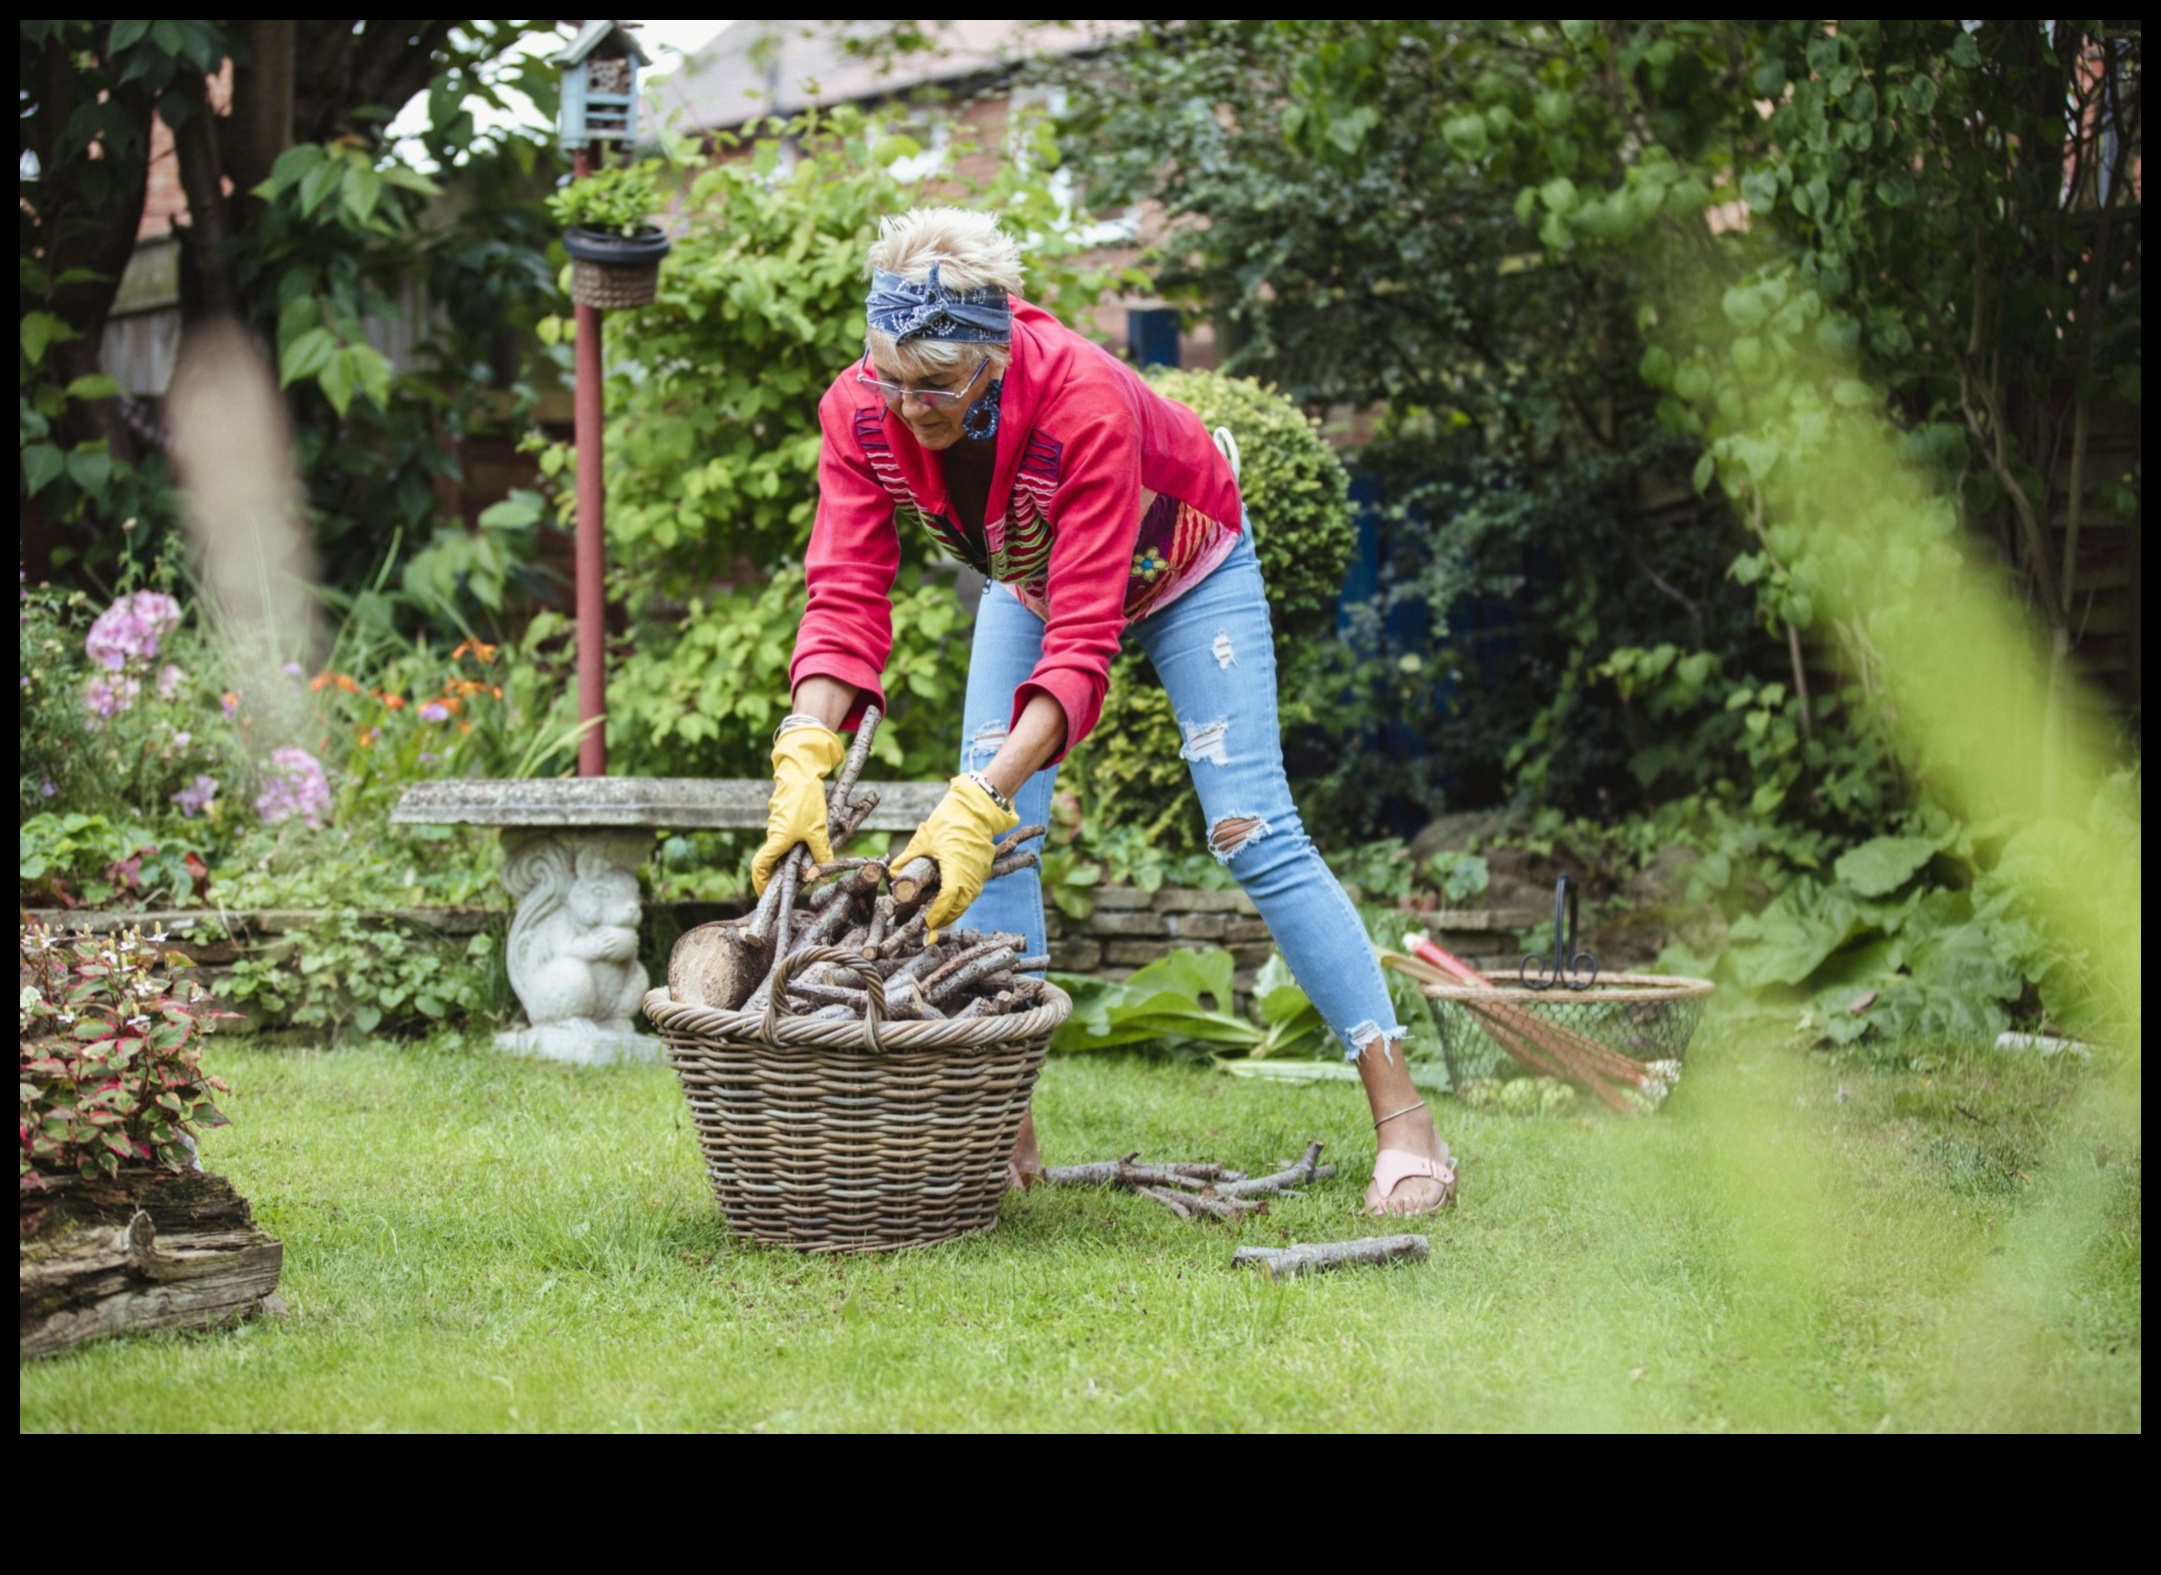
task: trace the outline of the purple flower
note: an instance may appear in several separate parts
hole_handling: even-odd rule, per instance
[[[448,708],[439,702],[430,701],[419,708],[418,714],[423,721],[435,723],[447,720],[451,714]]]
[[[297,679],[303,677],[303,671],[299,663],[289,661],[283,665],[281,670],[286,676]]]
[[[219,784],[213,776],[198,774],[190,786],[173,795],[172,802],[179,807],[184,817],[192,818],[205,812],[217,796]]]
[[[41,781],[39,792],[41,797],[48,798],[56,796],[58,787],[48,778]]]
[[[229,719],[235,716],[239,709],[241,697],[237,691],[226,691],[221,698],[221,705],[225,716]]]
[[[143,591],[120,597],[95,620],[86,638],[86,652],[97,665],[118,672],[131,661],[148,661],[156,655],[160,639],[179,625],[182,615],[178,602],[163,592]]]
[[[157,676],[156,689],[158,698],[163,701],[171,701],[188,675],[176,664],[168,663],[161,668]]]
[[[184,750],[192,743],[192,733],[186,730],[179,730],[172,735],[172,743],[174,748]]]
[[[139,681],[132,677],[110,679],[100,676],[92,679],[86,687],[84,694],[84,703],[87,710],[101,719],[109,719],[120,712],[131,709],[139,693]]]
[[[302,818],[312,828],[318,827],[330,804],[330,789],[322,765],[313,755],[295,746],[282,746],[271,753],[269,775],[254,807],[265,823],[275,824],[291,818]]]

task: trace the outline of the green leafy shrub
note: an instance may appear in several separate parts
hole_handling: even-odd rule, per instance
[[[619,653],[611,680],[611,758],[631,774],[762,778],[767,773],[771,730],[788,708],[788,666],[806,596],[803,570],[792,563],[777,570],[760,586],[696,594],[682,607],[672,638],[658,634]],[[967,629],[948,579],[912,565],[903,569],[892,600],[894,646],[883,678],[892,722],[880,728],[873,750],[882,769],[900,778],[932,779],[950,770],[954,744],[948,720],[958,708],[966,679]]]
[[[365,1033],[500,1017],[505,1007],[499,936],[487,930],[461,941],[414,932],[396,923],[366,923],[358,909],[344,908],[327,914],[314,929],[287,935],[276,946],[242,958],[229,973],[224,989],[229,998],[281,1023],[338,1033],[349,1027]]]
[[[1095,905],[1095,890],[1103,881],[1102,865],[1081,858],[1069,850],[1048,850],[1041,855],[1041,881],[1045,900],[1067,918],[1082,921],[1092,915]]]
[[[2109,779],[2085,813],[2090,826],[2123,848],[2126,862],[2113,890],[2096,890],[2089,878],[2069,893],[2072,866],[2062,824],[2043,820],[2008,835],[1980,831],[1938,815],[1918,822],[1915,830],[1872,838],[1840,853],[1829,870],[1793,877],[1770,903],[1731,924],[1732,951],[1717,964],[1724,976],[1774,1003],[1798,1009],[1800,1032],[1841,1046],[1866,1038],[1894,1046],[1913,1040],[1967,1043],[1991,1041],[2017,1020],[2054,1032],[2110,1033],[2107,1002],[2122,1000],[2122,982],[2093,978],[2088,958],[2051,926],[2046,914],[2062,901],[2136,906],[2142,842],[2141,772],[2134,767]]]
[[[1146,375],[1158,392],[1194,410],[1208,428],[1229,427],[1240,453],[1239,484],[1267,587],[1271,620],[1279,645],[1331,632],[1344,571],[1357,541],[1348,499],[1349,472],[1321,434],[1319,425],[1287,396],[1253,378],[1226,376],[1213,371],[1153,368]]]
[[[160,842],[159,835],[141,826],[110,822],[103,816],[71,812],[39,814],[23,821],[19,828],[19,897],[25,902],[104,906],[117,901],[126,906],[182,906],[192,901],[208,869],[196,851],[185,842]]]
[[[1211,430],[1227,425],[1237,441],[1241,458],[1240,482],[1265,580],[1287,725],[1306,720],[1299,676],[1321,660],[1355,534],[1348,499],[1348,473],[1313,421],[1288,398],[1257,381],[1204,371],[1157,369],[1147,375],[1159,392],[1193,409]],[[1120,828],[1175,856],[1204,851],[1206,830],[1180,754],[1181,734],[1171,704],[1143,656],[1129,648],[1113,664],[1101,728],[1076,751],[1068,769],[1081,786],[1088,813],[1083,850],[1099,856],[1110,828]]]
[[[190,965],[185,957],[157,950],[164,936],[129,930],[118,935],[59,937],[35,922],[19,930],[19,1190],[41,1189],[50,1175],[116,1176],[123,1165],[151,1165],[171,1172],[194,1166],[193,1131],[226,1123],[212,1096],[228,1086],[202,1067],[200,1038],[230,1014],[210,1007],[198,985],[179,992],[170,974]]]
[[[548,197],[549,213],[565,228],[579,228],[630,237],[653,227],[650,220],[661,204],[656,172],[661,168],[659,160],[647,160],[637,164],[604,167],[582,180],[575,180]]]

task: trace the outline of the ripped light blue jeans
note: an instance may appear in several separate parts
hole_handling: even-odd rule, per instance
[[[1183,749],[1215,850],[1257,907],[1292,972],[1354,1061],[1364,1047],[1400,1040],[1387,989],[1359,916],[1305,832],[1286,780],[1279,730],[1275,657],[1262,579],[1249,528],[1230,555],[1200,584],[1128,629],[1164,684],[1184,737]],[[979,605],[967,686],[961,769],[984,768],[1006,740],[1015,695],[1039,660],[1044,625],[1005,585],[987,584]],[[1033,868],[990,881],[960,923],[965,928],[1022,934],[1032,955],[1046,949],[1041,880]],[[1021,824],[1048,824],[1056,766],[1037,772],[1014,797]],[[1244,821],[1255,827],[1226,851],[1223,823]],[[1100,726],[1117,727],[1121,719],[1106,715]]]

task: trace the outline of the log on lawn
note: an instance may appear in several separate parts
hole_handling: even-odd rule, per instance
[[[1356,1265],[1384,1263],[1397,1260],[1422,1261],[1429,1255],[1429,1240],[1424,1235],[1398,1235],[1320,1244],[1295,1244],[1286,1248],[1240,1247],[1233,1252],[1232,1267],[1257,1266],[1272,1279],[1285,1279]]]
[[[46,1191],[24,1194],[19,1207],[19,1359],[52,1355],[85,1340],[116,1334],[225,1325],[255,1313],[283,1310],[275,1293],[282,1266],[282,1244],[254,1223],[247,1201],[220,1175],[130,1169],[117,1180],[56,1177]]]

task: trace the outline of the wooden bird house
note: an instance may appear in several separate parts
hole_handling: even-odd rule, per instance
[[[638,78],[640,70],[651,63],[629,26],[613,19],[585,21],[575,38],[553,60],[563,70],[559,130],[564,150],[574,152],[599,143],[633,143],[636,137]]]

